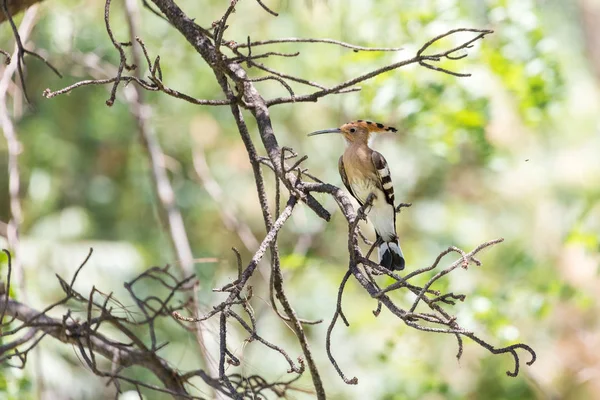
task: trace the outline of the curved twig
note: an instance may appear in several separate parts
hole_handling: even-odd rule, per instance
[[[348,269],[341,282],[338,292],[337,304],[335,313],[329,326],[327,330],[326,339],[326,350],[330,361],[342,379],[345,383],[350,385],[354,385],[358,384],[358,378],[354,377],[349,380],[342,371],[337,362],[333,356],[331,350],[331,336],[332,332],[337,320],[338,316],[342,318],[347,327],[349,324],[344,315],[342,310],[341,303],[343,291],[346,283],[353,272],[349,269]]]

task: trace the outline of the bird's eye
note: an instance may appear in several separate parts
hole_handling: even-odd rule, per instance
[[[351,133],[355,133],[356,131],[356,129],[355,128],[351,128],[350,131]]]

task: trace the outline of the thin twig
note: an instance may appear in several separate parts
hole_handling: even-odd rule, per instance
[[[280,15],[269,8],[260,0],[256,0],[259,5],[266,11],[270,14],[276,17]]]
[[[367,47],[355,45],[332,39],[324,38],[325,39],[309,38],[283,38],[279,39],[274,39],[250,42],[250,46],[255,47],[265,45],[284,43],[319,43],[332,44],[358,51],[392,52],[404,50],[400,47],[389,48],[383,47]],[[234,47],[239,48],[249,47],[248,44],[238,44]]]
[[[350,385],[354,385],[358,384],[358,378],[354,377],[350,379],[347,378],[340,368],[332,354],[331,349],[331,334],[336,323],[338,316],[342,317],[343,321],[348,327],[349,325],[342,311],[341,304],[341,300],[344,288],[346,283],[348,279],[352,273],[349,268],[342,280],[338,293],[338,298],[337,303],[336,310],[327,331],[326,338],[326,348],[327,354],[332,364],[342,379],[345,383]]]
[[[24,56],[27,54],[31,55],[41,60],[57,75],[62,78],[62,76],[58,70],[43,57],[35,52],[28,50],[24,48],[23,42],[27,40],[28,32],[24,36],[19,32],[7,5],[8,0],[2,0],[2,10],[5,18],[9,21],[15,40],[17,48],[12,58],[12,59],[16,59],[16,65],[24,96],[28,104],[31,104],[26,87],[23,69],[24,63]],[[30,7],[31,13],[29,14],[35,16],[37,9],[37,5]],[[33,27],[33,18],[28,22],[31,30]],[[4,50],[2,54],[9,55]],[[9,56],[6,63],[8,64],[10,60]],[[22,22],[23,26],[27,25]]]
[[[449,31],[445,34],[434,37],[419,49],[416,56],[411,58],[382,67],[370,72],[348,80],[330,88],[321,90],[304,96],[296,96],[294,101],[290,98],[280,98],[272,99],[267,101],[268,106],[298,101],[298,102],[315,101],[326,95],[340,93],[341,90],[352,87],[361,82],[390,71],[415,63],[422,63],[427,60],[432,61],[438,61],[442,58],[446,58],[454,52],[468,48],[474,42],[483,38],[494,31],[489,30],[461,28]],[[462,44],[451,49],[430,55],[423,55],[423,53],[433,44],[441,39],[452,35],[459,32],[469,32],[478,33],[475,38],[462,43]],[[437,67],[438,71],[450,73],[450,71]],[[462,76],[469,76],[469,74],[463,74]],[[429,64],[425,67],[432,67]]]

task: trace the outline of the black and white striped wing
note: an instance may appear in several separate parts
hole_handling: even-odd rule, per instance
[[[395,199],[393,186],[388,165],[384,157],[379,153],[374,151],[371,156],[373,164],[376,170],[379,181],[379,189],[382,190],[389,208],[387,212],[393,214],[393,221],[389,227],[379,221],[379,226],[375,225],[375,229],[377,234],[377,238],[380,243],[378,250],[380,265],[391,270],[403,270],[405,266],[405,261],[395,229],[396,215],[394,204]]]
[[[362,207],[363,204],[354,193],[349,183],[349,182],[345,169],[343,161],[343,157],[342,155],[339,159],[338,166],[339,172],[343,183],[346,188],[349,192],[359,203]]]
[[[372,155],[371,155],[374,166],[377,172],[381,186],[380,189],[384,192],[387,203],[394,207],[395,196],[389,168],[387,163],[384,157],[377,151],[373,151]]]

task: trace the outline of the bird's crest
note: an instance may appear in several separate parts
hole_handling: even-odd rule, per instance
[[[379,123],[367,120],[357,120],[348,123],[347,126],[353,126],[365,128],[367,130],[371,133],[380,132],[397,132],[396,128]]]

